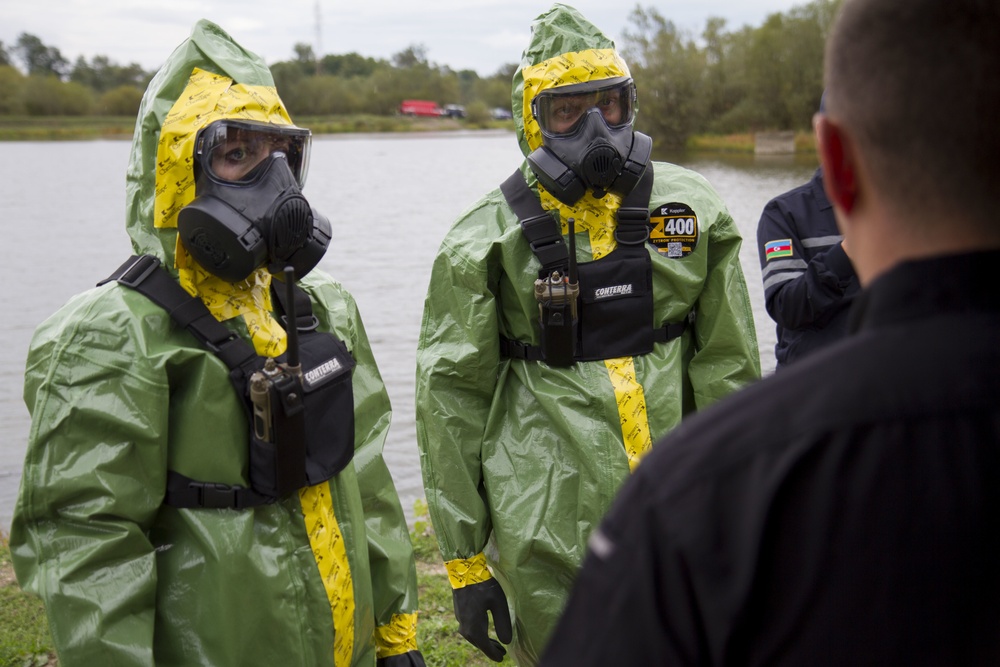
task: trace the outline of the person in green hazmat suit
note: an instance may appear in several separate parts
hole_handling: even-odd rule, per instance
[[[265,64],[209,21],[200,21],[153,78],[141,104],[127,175],[127,227],[136,255],[100,286],[76,296],[37,329],[28,352],[24,395],[33,423],[9,541],[18,582],[43,598],[61,665],[179,666],[326,665],[423,666],[416,642],[417,587],[412,549],[402,508],[382,454],[391,408],[354,300],[341,285],[314,267],[330,242],[330,225],[300,193],[308,164],[309,132],[293,126]]]
[[[656,441],[689,414],[760,377],[759,354],[749,298],[738,256],[742,239],[722,201],[701,176],[678,166],[650,161],[651,139],[633,130],[637,95],[627,66],[609,39],[571,7],[557,4],[534,21],[531,40],[513,79],[512,106],[524,162],[508,180],[467,209],[446,235],[434,263],[426,299],[417,358],[417,435],[429,511],[452,587],[454,607],[462,635],[495,661],[502,661],[508,642],[519,665],[536,664],[562,608],[591,534],[631,470]],[[489,611],[499,642],[488,634]]]

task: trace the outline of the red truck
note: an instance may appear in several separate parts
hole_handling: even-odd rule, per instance
[[[432,116],[437,117],[441,116],[443,112],[436,102],[424,100],[402,100],[399,110],[400,114],[408,116]]]

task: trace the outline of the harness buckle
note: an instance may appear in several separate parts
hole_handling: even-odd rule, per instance
[[[206,508],[219,509],[240,509],[238,501],[239,492],[242,488],[237,486],[234,487],[219,483],[194,483],[190,486],[196,486],[198,491],[199,505]]]
[[[644,208],[625,207],[617,209],[617,218],[618,224],[614,232],[614,236],[618,244],[629,246],[643,246],[650,237],[649,220],[649,211]]]
[[[134,288],[141,283],[154,271],[160,266],[160,259],[150,255],[140,255],[133,260],[123,272],[122,270],[116,281],[127,287]]]
[[[318,328],[319,324],[318,318],[314,315],[306,316],[296,317],[296,327],[297,331],[307,332],[316,330]],[[282,324],[288,331],[289,324],[288,317],[283,314],[280,318]]]

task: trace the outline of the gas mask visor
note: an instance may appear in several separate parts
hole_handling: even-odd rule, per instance
[[[306,175],[311,137],[310,130],[291,126],[224,118],[201,129],[195,140],[196,198],[178,213],[178,235],[185,248],[200,265],[211,273],[229,282],[244,281],[256,268],[265,265],[272,274],[292,265],[297,277],[302,277],[314,268],[329,246],[331,231],[329,220],[311,208],[301,191]]]
[[[631,125],[635,117],[636,101],[636,87],[631,77],[616,77],[547,89],[534,97],[531,103],[532,113],[545,137],[558,138],[573,135],[581,129],[582,121],[590,109],[598,110],[610,130],[620,129]]]
[[[542,135],[542,145],[526,157],[529,165],[544,188],[563,203],[571,207],[589,190],[598,200],[610,192],[623,196],[632,191],[649,163],[652,146],[651,138],[632,130],[636,107],[636,89],[631,77],[616,77],[553,88],[539,93],[531,102],[532,113],[539,125]]]
[[[290,125],[279,125],[249,120],[223,119],[210,124],[197,134],[195,146],[195,158],[202,172],[212,180],[221,184],[248,185],[260,176],[261,171],[255,168],[276,152],[285,153],[287,164],[300,189],[304,186],[308,169],[311,134],[310,130]]]

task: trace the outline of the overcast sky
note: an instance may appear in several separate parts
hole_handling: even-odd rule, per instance
[[[0,0],[0,40],[8,50],[23,32],[38,36],[46,46],[55,46],[69,62],[102,54],[121,66],[136,62],[148,71],[158,68],[173,49],[190,34],[191,27],[201,17],[217,22],[244,47],[261,55],[268,64],[293,58],[295,43],[308,43],[320,54],[356,53],[384,60],[412,45],[424,46],[429,61],[457,70],[472,69],[487,77],[507,63],[516,63],[528,41],[530,21],[551,6],[551,0],[235,0]],[[579,0],[570,3],[620,45],[623,32],[629,27],[628,16],[635,7],[653,8],[680,28],[697,37],[709,16],[726,18],[728,30],[761,25],[768,15],[805,4],[807,0],[654,0],[635,3],[631,0]]]

